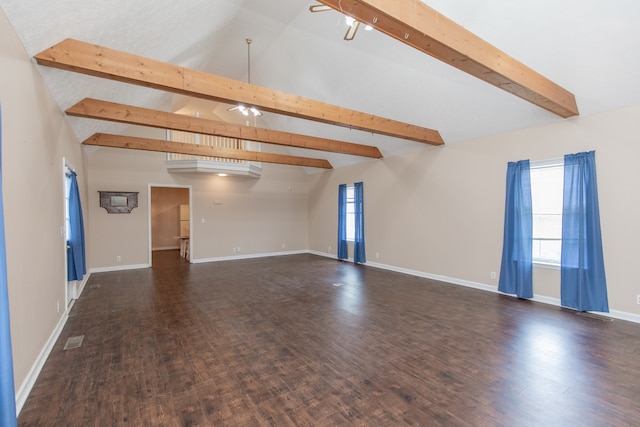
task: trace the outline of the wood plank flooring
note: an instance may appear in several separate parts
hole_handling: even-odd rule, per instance
[[[154,252],[153,268],[92,274],[20,415],[19,426],[403,426],[640,426],[640,324],[594,319],[561,308],[306,254],[191,265],[180,259],[176,251]],[[81,348],[62,350],[68,337],[85,335]]]

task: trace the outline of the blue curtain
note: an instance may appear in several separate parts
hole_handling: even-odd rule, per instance
[[[601,235],[596,177],[595,151],[567,155],[564,159],[564,178],[561,271],[561,305],[583,311],[592,311],[609,312],[608,304]]]
[[[347,228],[346,226],[347,194],[347,188],[346,184],[339,185],[338,198],[338,242],[337,255],[338,259],[348,259],[348,248],[346,232]]]
[[[529,160],[514,162],[509,162],[507,172],[504,230],[502,259],[498,290],[505,293],[514,294],[521,298],[533,298],[532,285],[532,204]]]
[[[0,425],[4,427],[13,427],[17,425],[12,355],[8,293],[8,287],[6,261],[6,251],[3,202],[2,191],[2,138],[1,109],[0,111]]]
[[[83,218],[81,204],[77,182],[76,173],[71,171],[70,181],[69,200],[69,215],[70,225],[67,258],[68,281],[82,280],[86,271],[84,231]]]
[[[354,202],[355,224],[354,249],[354,261],[357,263],[365,263],[366,261],[365,247],[364,230],[363,182],[358,182],[354,184]]]

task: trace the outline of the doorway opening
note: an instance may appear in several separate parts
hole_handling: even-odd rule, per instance
[[[186,262],[191,262],[192,247],[191,218],[191,186],[181,186],[149,185],[149,264],[151,267],[154,251],[171,251]]]

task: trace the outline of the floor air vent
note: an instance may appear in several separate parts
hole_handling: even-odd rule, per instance
[[[89,286],[89,289],[96,289],[101,287],[101,285],[99,284],[93,284]]]
[[[64,350],[79,348],[82,344],[85,335],[82,335],[78,336],[70,337],[67,341],[64,347]]]

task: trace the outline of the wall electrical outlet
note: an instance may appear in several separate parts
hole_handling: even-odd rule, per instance
[[[491,272],[490,275],[491,279],[495,279],[496,277],[496,272]]]
[[[637,302],[636,300],[637,304],[640,304],[640,294],[638,295],[637,296]]]
[[[121,256],[117,255],[119,256],[116,256],[116,261],[119,262],[121,261]]]

